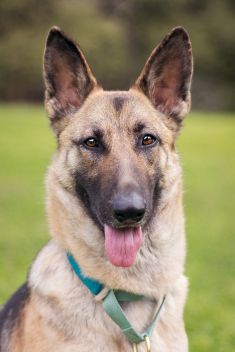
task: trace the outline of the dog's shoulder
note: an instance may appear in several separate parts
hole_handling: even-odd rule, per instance
[[[8,323],[10,319],[13,325],[17,320],[25,305],[28,300],[29,300],[30,296],[30,288],[29,288],[27,283],[25,283],[17,290],[3,307],[1,311],[0,312],[0,332],[4,326],[4,322],[8,321]]]
[[[25,283],[16,291],[3,307],[0,312],[0,352],[2,347],[4,344],[4,340],[7,340],[7,336],[11,335],[14,329],[14,327],[18,325],[23,315],[24,308],[29,300],[30,298],[30,289],[27,283]]]

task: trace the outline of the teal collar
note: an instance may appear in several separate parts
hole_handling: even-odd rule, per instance
[[[110,289],[107,294],[103,299],[103,307],[105,311],[109,316],[120,328],[128,340],[132,343],[133,351],[137,351],[136,344],[143,342],[145,342],[147,347],[147,351],[150,351],[150,337],[155,327],[166,298],[164,295],[160,301],[160,305],[157,301],[154,314],[152,320],[150,324],[144,333],[138,333],[133,327],[129,321],[121,307],[120,302],[131,302],[143,299],[144,297],[140,295],[135,294],[120,290],[114,290]],[[98,295],[104,287],[101,283],[93,279],[84,276],[78,264],[74,258],[71,254],[67,253],[67,257],[70,264],[75,273],[78,277],[94,296]]]
[[[71,254],[67,253],[67,257],[72,268],[78,277],[83,283],[90,291],[93,295],[96,295],[100,293],[103,288],[103,285],[97,281],[93,279],[87,277],[83,275],[80,268],[78,264],[75,260],[73,256]]]

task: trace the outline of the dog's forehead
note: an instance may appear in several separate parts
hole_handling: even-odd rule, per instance
[[[125,134],[139,133],[143,130],[149,131],[147,132],[159,135],[162,140],[168,143],[171,143],[172,135],[164,122],[164,117],[161,112],[157,111],[145,95],[135,89],[131,89],[128,91],[103,91],[101,89],[90,94],[87,98],[81,109],[77,111],[73,119],[71,119],[67,129],[63,135],[63,138],[71,140],[72,139],[77,139],[96,133],[101,133],[107,137],[114,136],[117,138],[121,137]]]
[[[84,123],[88,123],[96,121],[102,125],[103,121],[106,125],[109,123],[116,123],[128,125],[134,124],[138,121],[145,121],[156,123],[156,118],[162,114],[157,112],[147,98],[141,93],[134,89],[127,91],[101,91],[91,94],[87,99],[81,111],[77,117],[82,119]]]

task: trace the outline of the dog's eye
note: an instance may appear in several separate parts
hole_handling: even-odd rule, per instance
[[[146,134],[146,136],[145,134],[142,140],[142,145],[145,146],[149,146],[155,144],[157,142],[157,138],[150,134]]]
[[[85,146],[89,147],[90,148],[95,148],[99,147],[99,144],[96,138],[92,137],[90,137],[84,141]]]

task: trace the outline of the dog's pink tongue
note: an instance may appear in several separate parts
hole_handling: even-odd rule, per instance
[[[142,231],[140,226],[135,228],[117,229],[111,227],[107,225],[104,226],[105,238],[105,246],[106,254],[109,260],[113,265],[121,267],[130,267],[134,262],[138,251],[142,243]]]

